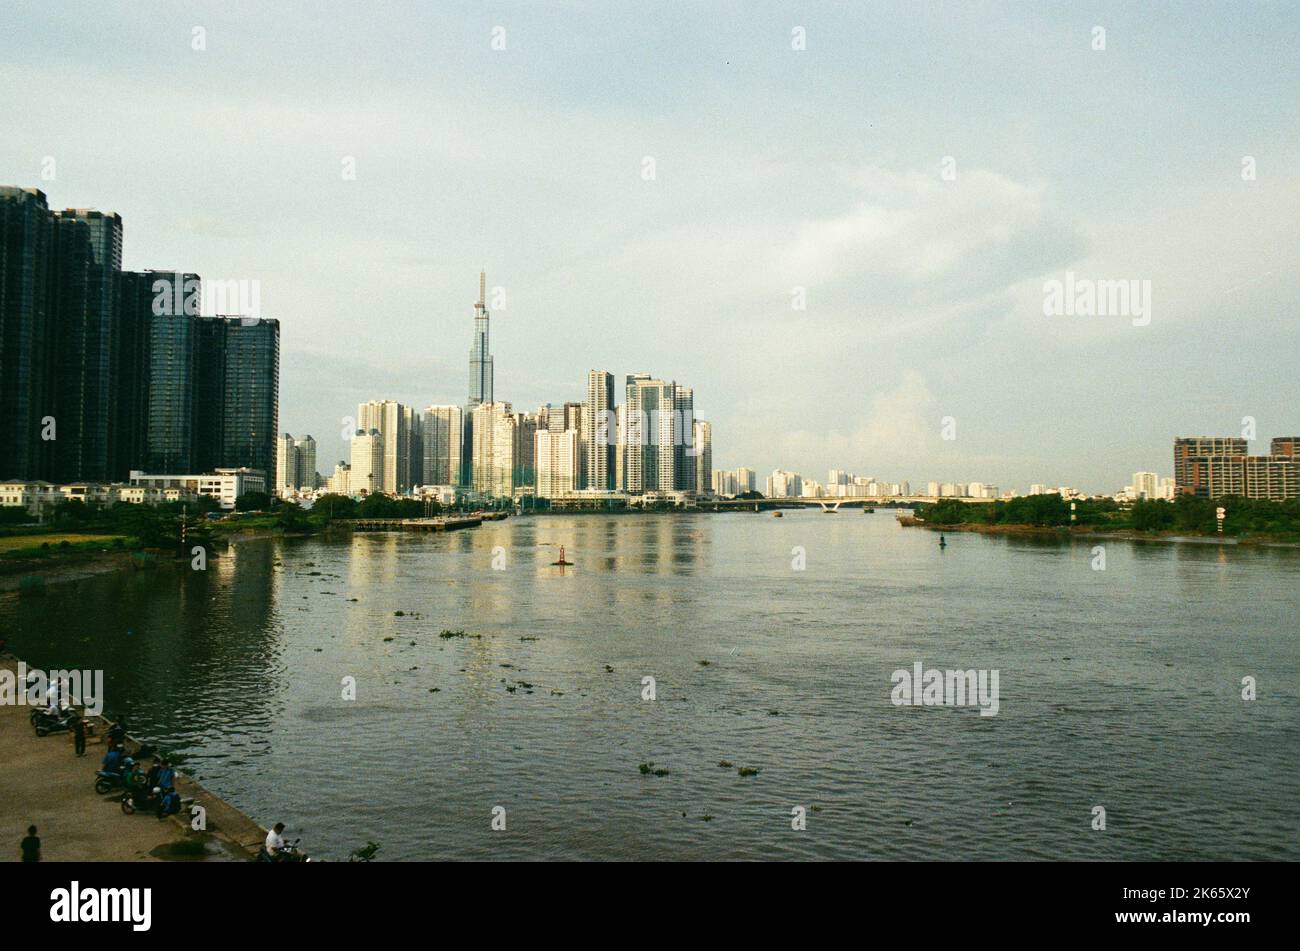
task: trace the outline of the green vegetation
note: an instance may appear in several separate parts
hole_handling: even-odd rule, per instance
[[[91,505],[75,499],[44,507],[38,519],[19,507],[0,507],[0,559],[19,560],[110,548],[124,550],[156,549],[180,551],[182,522],[185,527],[186,550],[199,543],[210,548],[215,537],[269,532],[308,534],[324,529],[334,519],[367,518],[417,518],[442,511],[437,503],[372,494],[359,502],[345,496],[325,494],[309,510],[296,502],[269,497],[266,493],[247,493],[236,500],[236,512],[221,514],[217,500],[203,495],[188,503]]]
[[[347,496],[328,494],[316,499],[309,515],[314,518],[322,520],[360,518],[420,518],[430,514],[437,515],[441,513],[441,506],[435,501],[424,501],[415,499],[397,498],[381,494],[368,495],[359,502]]]
[[[20,512],[23,524],[7,512],[0,524],[0,557],[7,559],[27,559],[101,550],[180,549],[182,524],[184,518],[186,548],[197,544],[210,545],[213,533],[203,515],[217,508],[216,500],[202,498],[184,510],[180,502],[155,506],[124,503],[103,507],[72,500],[46,507],[37,520],[18,507],[10,510]]]
[[[125,540],[125,536],[96,534],[92,535],[57,533],[36,534],[30,533],[0,537],[0,555],[24,557],[39,556],[57,545],[58,551],[81,550],[97,550],[114,547],[120,547],[117,543]]]
[[[1185,534],[1213,534],[1217,532],[1216,507],[1226,508],[1224,535],[1237,537],[1260,535],[1283,536],[1300,535],[1300,499],[1281,502],[1233,497],[1209,500],[1183,495],[1174,500],[1141,500],[1126,508],[1112,500],[1081,500],[1076,502],[1075,521],[1071,522],[1070,503],[1055,494],[1044,494],[999,501],[970,503],[952,499],[916,506],[917,518],[935,526],[986,525],[1060,527],[1079,526],[1145,532],[1173,532]]]
[[[235,507],[237,512],[262,511],[271,507],[272,500],[270,495],[264,492],[247,492],[236,499]]]

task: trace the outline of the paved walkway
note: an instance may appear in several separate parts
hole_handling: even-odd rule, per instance
[[[121,791],[102,796],[93,791],[95,775],[106,748],[101,736],[106,727],[101,721],[95,725],[100,737],[89,739],[85,756],[76,757],[70,732],[37,738],[29,722],[30,706],[0,705],[0,861],[19,861],[19,844],[30,824],[38,826],[43,861],[209,860],[221,861],[248,860],[254,856],[267,831],[184,775],[177,774],[177,788],[185,802],[191,799],[207,810],[207,835],[191,832],[188,807],[179,815],[161,821],[149,814],[125,815],[120,808]],[[17,661],[10,656],[0,657],[0,668],[16,671]]]

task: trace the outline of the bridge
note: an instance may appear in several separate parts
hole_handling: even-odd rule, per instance
[[[833,513],[843,509],[885,507],[900,508],[911,507],[917,504],[933,504],[943,498],[954,498],[958,501],[970,503],[989,502],[994,500],[988,499],[957,497],[911,496],[865,496],[824,498],[806,497],[777,497],[757,499],[731,499],[699,500],[697,504],[700,509],[713,511],[744,510],[754,511],[791,508],[819,508],[828,513]]]

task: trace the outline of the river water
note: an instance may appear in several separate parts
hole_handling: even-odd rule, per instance
[[[337,859],[370,840],[381,844],[380,859],[1300,859],[1296,789],[1300,789],[1300,549],[950,535],[943,551],[934,533],[902,527],[886,512],[812,512],[523,517],[447,534],[360,534],[348,539],[247,539],[203,572],[137,571],[99,577],[0,602],[3,634],[29,666],[105,669],[109,710],[125,712],[135,735],[182,753],[196,778],[265,825],[283,820],[309,851]],[[924,668],[999,671],[998,715],[981,717],[979,707],[894,705],[892,672]],[[1242,699],[1242,677],[1256,678],[1258,699]],[[553,568],[561,544],[575,568]],[[1094,545],[1104,545],[1105,570],[1095,570]],[[1094,806],[1104,807],[1106,829],[1094,829]],[[346,678],[355,678],[355,700],[343,699]],[[440,638],[443,628],[480,636]]]

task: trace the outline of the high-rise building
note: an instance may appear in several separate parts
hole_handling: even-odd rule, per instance
[[[695,471],[693,408],[693,391],[676,383],[655,379],[646,374],[629,374],[626,378],[625,400],[618,412],[618,459],[617,468],[621,469],[619,488],[633,495],[649,492],[695,491]]]
[[[197,275],[160,272],[123,272],[122,279],[123,326],[140,318],[146,329],[142,351],[147,360],[145,378],[135,398],[144,404],[141,457],[130,467],[156,473],[207,471],[220,463],[215,451],[220,428],[219,414],[205,404],[204,429],[200,429],[198,376],[201,322],[176,305],[189,286],[197,299],[202,288]],[[224,397],[224,329],[213,323],[203,327],[206,331],[208,369],[216,358],[221,365],[209,387],[214,391],[202,394],[219,406]],[[205,436],[210,456],[201,463],[196,455],[196,441]]]
[[[1236,467],[1219,463],[1212,466],[1206,460],[1223,457],[1244,457],[1247,451],[1247,440],[1239,437],[1182,437],[1174,439],[1174,474],[1177,490],[1181,494],[1192,494],[1209,497],[1205,494],[1213,490],[1215,495],[1227,494],[1218,490],[1235,481],[1229,472]],[[1210,484],[1211,468],[1215,469],[1215,486]]]
[[[451,405],[434,405],[426,408],[422,418],[422,448],[423,454],[421,483],[425,485],[463,485],[462,464],[463,414],[462,407]]]
[[[736,482],[737,494],[748,492],[752,492],[756,490],[756,474],[752,469],[741,467],[736,469],[734,473]]]
[[[295,458],[295,439],[291,434],[285,433],[277,437],[276,443],[277,473],[273,489],[274,494],[282,496],[294,488]]]
[[[713,478],[712,469],[712,426],[707,420],[694,419],[694,438],[693,443],[695,475],[696,484],[694,488],[698,495],[707,495],[712,489]]]
[[[1181,437],[1174,441],[1176,491],[1180,494],[1190,494],[1202,498],[1213,499],[1232,495],[1264,499],[1283,500],[1300,498],[1300,457],[1295,456],[1298,439],[1291,437],[1278,437],[1271,442],[1269,456],[1246,456],[1246,440],[1238,437]]]
[[[273,485],[278,408],[279,329],[276,321],[198,317],[199,283],[196,275],[159,272],[122,273],[122,222],[120,216],[82,208],[50,213],[43,194],[33,189],[0,188],[0,391],[6,411],[0,415],[0,460],[15,474],[61,482],[125,480],[132,471],[209,472],[219,467],[261,469]]]
[[[1151,472],[1134,472],[1132,485],[1135,497],[1141,499],[1152,499],[1157,497],[1158,479],[1157,473]]]
[[[512,486],[516,490],[527,487],[535,488],[536,472],[536,454],[535,435],[539,429],[537,415],[528,413],[521,413],[515,415]]]
[[[367,432],[373,428],[381,434],[384,446],[384,455],[377,491],[392,495],[404,494],[411,486],[410,432],[412,413],[401,403],[391,400],[377,400],[359,404],[357,412],[357,426]]]
[[[336,464],[333,474],[326,479],[325,488],[327,493],[346,495],[351,495],[350,478],[350,464],[340,461]]]
[[[1247,456],[1242,459],[1244,488],[1244,495],[1251,498],[1281,501],[1300,498],[1300,458],[1292,454],[1281,453],[1268,456]]]
[[[1270,456],[1281,457],[1300,458],[1300,437],[1274,437],[1270,445]]]
[[[517,419],[508,402],[484,402],[475,406],[472,412],[472,488],[476,493],[489,498],[512,497],[514,490],[516,437]]]
[[[53,416],[52,382],[47,350],[51,312],[49,267],[51,257],[52,219],[43,191],[22,188],[0,187],[0,407],[0,470],[4,477],[28,480],[47,478],[51,441],[42,439],[43,420]]]
[[[486,291],[485,272],[480,272],[480,298],[475,305],[474,330],[474,338],[469,361],[469,397],[468,404],[471,409],[481,403],[489,403],[494,401],[494,367],[489,344],[489,313],[486,307]]]
[[[384,455],[383,437],[378,429],[364,430],[358,429],[354,435],[351,444],[351,461],[348,476],[349,491],[354,494],[372,494],[383,491],[382,486]]]
[[[51,276],[53,287],[48,357],[53,368],[53,415],[57,422],[51,482],[108,481],[111,466],[110,435],[116,397],[116,373],[113,363],[117,318],[117,276],[121,269],[122,247],[122,221],[119,215],[90,209],[68,209],[54,212]]]
[[[296,475],[297,485],[300,490],[315,490],[318,480],[318,473],[316,469],[316,440],[309,434],[298,440],[295,445],[297,470]]]
[[[615,412],[615,382],[613,373],[592,369],[588,375],[586,400],[582,405],[582,418],[580,438],[585,455],[585,478],[580,482],[583,487],[601,490],[609,490],[615,487],[617,423]]]
[[[765,495],[769,498],[799,497],[802,493],[802,477],[797,473],[777,469],[767,478]]]
[[[696,429],[694,421],[693,388],[675,386],[671,434],[673,450],[673,491],[699,492],[697,472],[700,449],[696,443]]]
[[[574,492],[579,454],[578,430],[572,428],[559,433],[547,429],[538,429],[535,434],[535,453],[537,466],[536,496],[549,499]]]
[[[114,344],[117,373],[117,393],[114,409],[110,474],[114,480],[126,481],[131,470],[188,472],[190,468],[161,470],[152,467],[147,455],[150,415],[150,386],[152,371],[152,340],[155,310],[171,309],[175,302],[170,292],[160,296],[154,289],[153,284],[160,278],[169,289],[176,276],[169,274],[125,272],[118,274],[118,331]]]
[[[403,410],[408,434],[406,467],[407,475],[407,490],[422,482],[424,453],[423,448],[423,414],[410,406],[404,406]]]
[[[310,490],[316,488],[316,442],[309,434],[299,440],[286,432],[276,439],[277,458],[276,479],[273,490],[278,495],[290,494],[294,491]]]
[[[224,332],[224,397],[221,401],[221,455],[217,467],[241,467],[263,470],[268,487],[275,485],[275,438],[278,431],[279,321],[272,318],[200,318],[199,324],[217,322]]]

